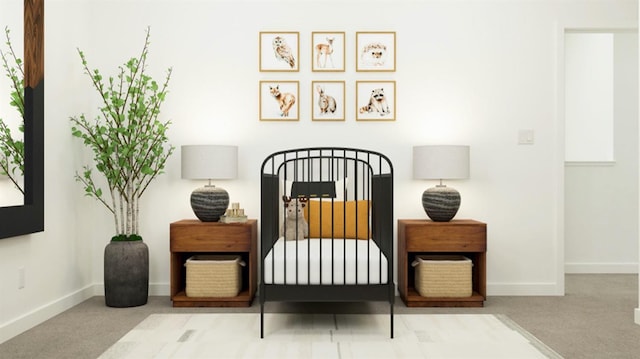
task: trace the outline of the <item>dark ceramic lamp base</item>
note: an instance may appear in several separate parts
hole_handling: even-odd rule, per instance
[[[198,188],[192,192],[190,200],[191,206],[197,218],[204,222],[217,222],[226,211],[229,204],[229,196],[226,190],[212,185],[206,185],[206,186]]]
[[[423,193],[422,200],[422,205],[428,217],[436,222],[447,222],[454,218],[459,208],[461,201],[461,197],[459,193],[456,189],[442,185],[440,185],[428,189]]]

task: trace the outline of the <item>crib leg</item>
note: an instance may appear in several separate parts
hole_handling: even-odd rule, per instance
[[[265,304],[261,303],[260,322],[260,338],[263,339],[264,337],[264,305]]]
[[[390,305],[390,338],[393,339],[394,337],[394,312],[393,308],[394,306],[393,301]]]

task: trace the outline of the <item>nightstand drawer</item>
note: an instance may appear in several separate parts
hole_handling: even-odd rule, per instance
[[[189,251],[194,252],[201,251],[205,252],[214,251],[229,252],[250,250],[253,226],[244,224],[204,223],[195,226],[191,223],[184,221],[185,222],[172,223],[170,227],[170,251],[175,252]]]
[[[455,251],[482,252],[486,251],[486,224],[477,222],[453,221],[449,222],[436,223],[429,226],[408,223],[404,227],[404,237],[406,241],[406,250],[410,252],[431,251],[436,251],[446,252]]]

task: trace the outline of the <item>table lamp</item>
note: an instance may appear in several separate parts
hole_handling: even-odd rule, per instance
[[[225,212],[229,204],[229,196],[226,190],[211,184],[211,179],[233,179],[237,177],[237,146],[215,145],[186,145],[181,147],[181,177],[184,179],[209,179],[208,184],[203,187],[199,187],[192,192],[190,199],[191,206],[197,218],[204,222],[217,222]]]
[[[442,183],[442,179],[465,179],[469,177],[469,155],[470,151],[469,146],[449,145],[425,145],[425,146],[413,146],[413,175],[414,179],[436,179],[441,182],[434,187],[425,190],[422,197],[422,205],[428,217],[437,222],[448,222],[455,216],[459,208],[461,201],[460,193],[455,189],[447,186]]]

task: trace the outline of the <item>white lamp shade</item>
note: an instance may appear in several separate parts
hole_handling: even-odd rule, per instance
[[[181,177],[184,179],[233,179],[237,177],[237,166],[238,146],[216,145],[185,145],[181,147]]]
[[[414,179],[464,179],[469,178],[469,164],[470,150],[469,146],[457,145],[427,145],[423,146],[413,146],[413,175]]]

